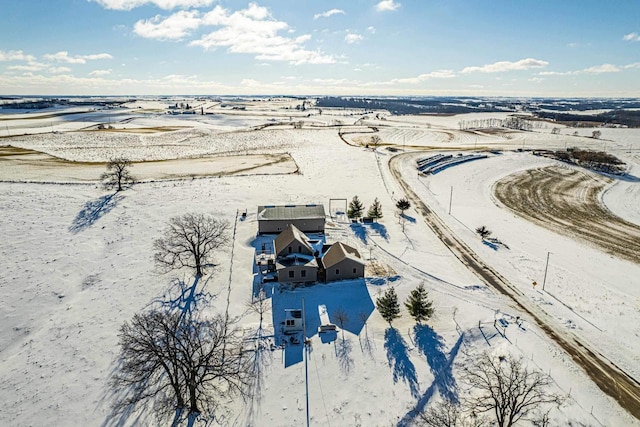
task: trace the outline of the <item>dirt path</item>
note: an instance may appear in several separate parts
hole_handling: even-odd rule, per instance
[[[583,341],[578,337],[565,331],[547,314],[534,305],[516,288],[501,275],[490,267],[447,226],[420,198],[403,179],[397,165],[406,154],[401,154],[390,158],[389,167],[394,177],[423,218],[428,226],[459,260],[486,284],[511,299],[519,309],[531,316],[532,320],[544,331],[546,335],[564,350],[585,372],[601,390],[613,398],[625,409],[635,417],[640,419],[640,383]]]
[[[614,215],[600,203],[599,196],[605,185],[611,182],[610,179],[586,171],[557,167],[547,167],[540,169],[527,170],[507,177],[496,183],[494,193],[500,202],[512,211],[528,220],[558,233],[586,241],[613,255],[635,262],[640,264],[640,226],[628,222]]]

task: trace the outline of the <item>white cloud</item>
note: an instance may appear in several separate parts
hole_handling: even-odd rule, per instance
[[[327,18],[337,14],[345,14],[344,10],[340,9],[332,9],[321,13],[315,14],[313,18],[316,20],[320,18]]]
[[[526,58],[515,62],[505,61],[501,61],[481,66],[473,66],[464,68],[461,72],[464,73],[470,73],[477,72],[490,73],[511,71],[518,70],[525,70],[533,68],[541,68],[546,66],[549,62],[531,58]]]
[[[162,9],[168,10],[176,8],[193,8],[209,6],[214,3],[215,0],[92,0],[107,9],[124,10],[131,10],[134,8],[148,4],[152,4]]]
[[[68,51],[60,51],[54,54],[45,54],[44,58],[50,61],[60,62],[72,64],[85,64],[87,60],[113,59],[112,55],[105,53],[87,55],[77,56],[69,56]]]
[[[398,9],[401,5],[400,3],[395,3],[394,0],[381,0],[376,6],[376,10],[379,11],[394,11]]]
[[[110,69],[106,70],[95,70],[89,73],[89,76],[105,76],[111,74],[112,70]]]
[[[367,26],[367,30],[372,34],[375,34],[376,30],[374,26],[370,26],[368,28]]]
[[[394,79],[389,82],[392,84],[403,84],[407,83],[412,84],[416,84],[432,79],[444,79],[453,78],[457,75],[451,70],[438,70],[428,73],[422,74],[416,77],[406,78],[402,78]]]
[[[573,74],[577,73],[574,71],[561,72],[553,71],[541,71],[543,72],[539,72],[538,75],[543,76],[561,76]]]
[[[56,74],[67,73],[73,71],[68,67],[61,66],[59,67],[50,67],[48,70],[49,73]]]
[[[220,28],[191,42],[190,45],[200,46],[206,49],[214,49],[218,47],[227,47],[229,53],[237,53],[254,54],[256,59],[264,61],[287,61],[294,64],[312,63],[310,64],[333,63],[337,62],[334,58],[319,51],[308,50],[302,45],[311,39],[310,34],[302,35],[294,38],[277,35],[281,31],[285,31],[290,28],[286,22],[275,20],[267,9],[252,2],[246,9],[231,12],[219,6],[202,16],[202,24]]]
[[[640,70],[640,62],[635,62],[637,63],[634,63],[623,66],[624,69],[634,69],[639,68]]]
[[[628,41],[640,41],[640,34],[636,33],[637,32],[634,32],[627,34],[624,36],[623,35],[623,40]]]
[[[345,41],[349,44],[351,44],[359,42],[363,40],[365,38],[361,35],[353,33],[350,33],[345,36]]]
[[[135,23],[134,28],[134,32],[142,37],[163,40],[178,40],[182,39],[200,26],[201,22],[198,11],[180,11],[164,19],[159,15],[147,20],[140,20]]]
[[[0,50],[0,62],[13,61],[34,61],[35,57],[31,55],[24,54],[22,50],[14,50],[6,51]]]
[[[622,70],[617,66],[610,64],[603,64],[601,65],[595,66],[584,69],[582,72],[587,73],[597,74],[606,73],[618,72]]]

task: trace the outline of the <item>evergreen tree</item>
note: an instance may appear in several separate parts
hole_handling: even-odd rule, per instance
[[[403,199],[398,200],[396,204],[396,208],[401,211],[402,214],[404,214],[404,210],[405,211],[411,207],[410,202],[405,198],[401,198]]]
[[[390,287],[387,291],[385,291],[384,295],[376,299],[376,306],[381,315],[390,325],[393,320],[400,317],[400,308],[397,295],[394,288]]]
[[[379,198],[375,198],[374,202],[369,208],[367,215],[370,217],[374,219],[379,219],[383,217],[381,204],[380,203],[378,199]]]
[[[432,301],[428,299],[428,293],[422,282],[418,287],[412,290],[404,305],[407,309],[409,313],[418,323],[422,323],[422,321],[428,320],[433,314],[434,310]]]
[[[349,205],[349,210],[348,208],[347,214],[350,219],[355,219],[361,217],[364,207],[357,195],[353,197],[353,198]]]

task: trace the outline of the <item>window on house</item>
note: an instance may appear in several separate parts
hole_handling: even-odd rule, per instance
[[[295,324],[293,319],[287,319],[286,322],[286,326],[294,326]]]
[[[336,268],[335,273],[337,276],[340,272],[340,270],[338,269],[337,270]]]
[[[294,278],[294,271],[289,271],[288,274],[289,274],[289,278]]]
[[[298,253],[302,253],[302,247],[300,246],[298,246]]]
[[[356,274],[357,273],[357,269],[355,268],[353,268],[353,274]]]
[[[301,273],[301,277],[306,277],[306,270],[302,270]]]
[[[288,253],[291,254],[292,252],[292,247],[289,246],[288,249]]]

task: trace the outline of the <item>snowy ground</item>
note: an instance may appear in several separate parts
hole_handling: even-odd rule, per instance
[[[386,165],[392,153],[383,146],[376,152],[343,144],[336,129],[284,126],[248,131],[254,125],[280,119],[290,112],[273,103],[242,115],[196,118],[136,113],[137,106],[117,113],[123,116],[139,114],[142,126],[189,126],[172,132],[135,134],[80,132],[2,138],[0,144],[38,150],[74,161],[104,161],[120,151],[137,160],[168,159],[224,154],[288,152],[300,168],[300,174],[273,174],[143,183],[113,197],[96,185],[73,185],[0,182],[0,260],[0,289],[3,299],[0,327],[0,425],[134,425],[155,424],[149,413],[120,420],[110,418],[108,378],[116,364],[119,325],[155,301],[168,295],[174,279],[192,282],[189,271],[160,275],[152,264],[152,244],[170,217],[186,212],[210,212],[235,224],[234,243],[216,256],[220,266],[202,282],[202,290],[213,295],[213,307],[221,307],[231,279],[230,309],[234,315],[244,315],[254,282],[253,257],[258,245],[256,207],[264,204],[329,202],[330,198],[350,198],[357,194],[367,207],[378,196],[385,216],[378,226],[354,227],[339,218],[331,220],[326,239],[343,241],[358,248],[364,256],[394,269],[395,275],[288,290],[274,286],[268,328],[277,332],[283,308],[299,306],[304,298],[312,345],[308,363],[310,412],[312,425],[351,426],[383,426],[409,423],[411,411],[441,397],[465,393],[457,374],[482,351],[525,356],[531,365],[551,374],[559,392],[571,395],[562,408],[552,413],[553,425],[640,425],[636,420],[602,392],[537,327],[526,321],[521,329],[513,322],[519,314],[506,299],[490,291],[460,263],[411,209],[403,227],[391,206],[402,196]],[[477,253],[568,330],[584,339],[636,378],[640,377],[640,267],[531,224],[500,207],[492,198],[491,184],[510,173],[552,162],[526,153],[506,153],[452,168],[428,178],[418,177],[411,159],[402,166],[413,188]],[[390,117],[380,133],[384,143],[465,148],[484,146],[509,149],[572,145],[605,147],[630,162],[632,175],[639,176],[640,131],[623,129],[602,129],[602,141],[572,136],[569,128],[553,136],[546,130],[506,137],[457,132],[458,117]],[[235,402],[221,425],[298,426],[305,422],[305,375],[301,346],[268,351],[264,382],[254,402]],[[390,330],[374,308],[376,296],[389,286],[395,286],[401,300],[423,280],[436,304],[436,315],[425,327],[416,329],[406,311]],[[638,182],[617,182],[603,194],[603,202],[616,214],[640,225]],[[325,344],[315,331],[318,304],[326,304],[330,316],[342,308],[350,315],[344,331]],[[510,248],[494,250],[482,244],[472,230],[484,224]],[[99,111],[58,125],[60,132],[103,121]],[[356,121],[358,117],[324,113],[305,119],[310,124]],[[533,279],[541,284],[546,252],[552,251],[545,291],[531,286]],[[248,313],[241,322],[247,332],[258,326],[257,315]],[[505,339],[494,328],[495,318],[508,323]],[[29,129],[23,120],[6,122],[9,129]],[[236,213],[247,210],[247,220],[240,220]],[[43,130],[41,119],[33,133]]]

